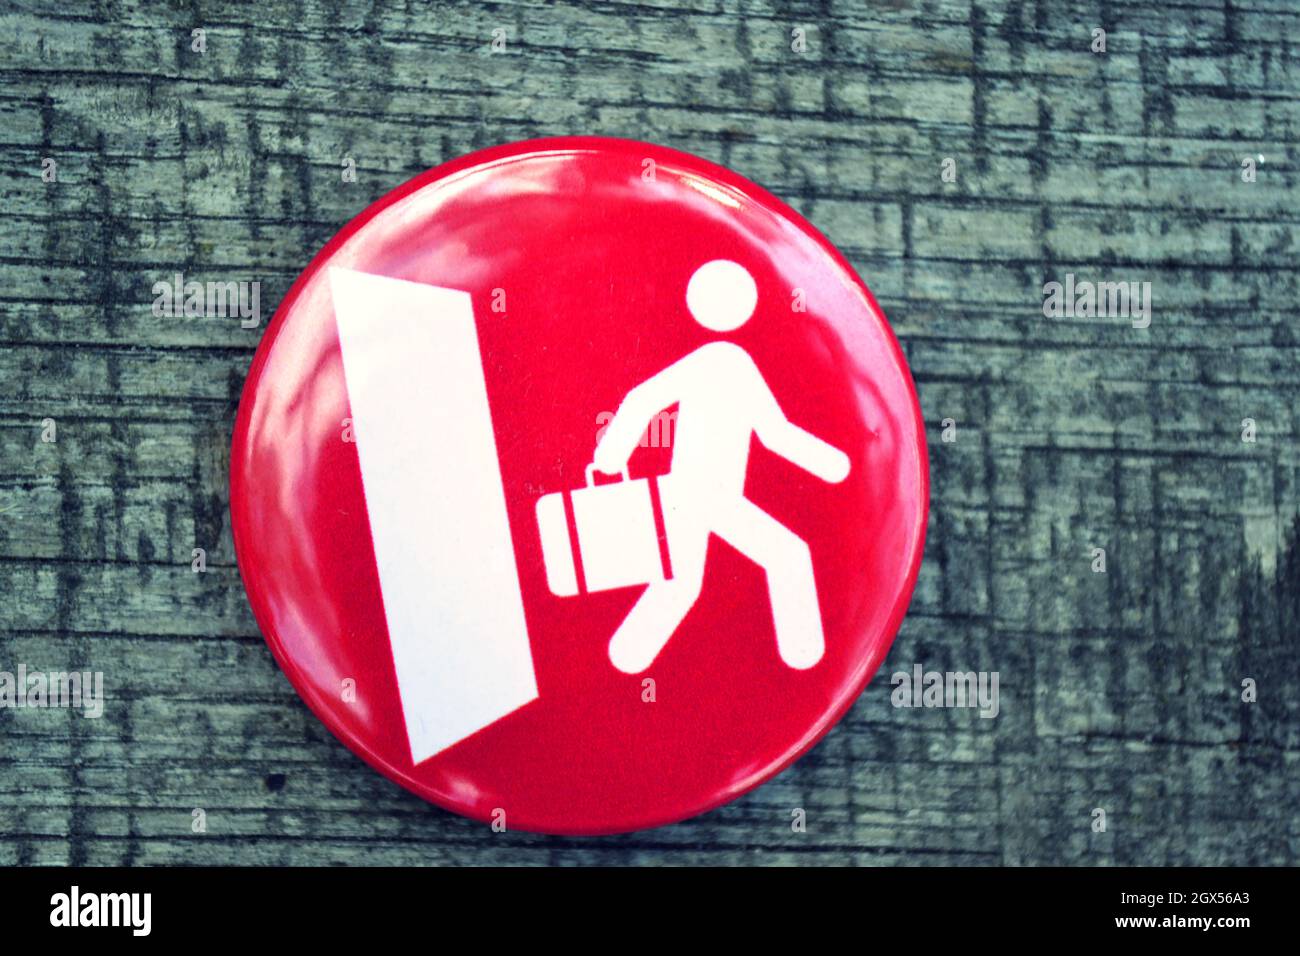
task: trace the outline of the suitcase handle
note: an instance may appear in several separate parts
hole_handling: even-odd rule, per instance
[[[594,487],[594,473],[597,469],[593,462],[587,465],[584,472],[587,486]],[[624,481],[630,481],[630,477],[628,469],[625,464],[619,473]]]

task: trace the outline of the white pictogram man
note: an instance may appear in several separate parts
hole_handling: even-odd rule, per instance
[[[717,535],[765,570],[780,659],[792,668],[807,669],[820,661],[824,650],[823,630],[809,547],[805,541],[743,496],[752,433],[768,449],[824,480],[837,484],[849,474],[850,460],[844,453],[787,420],[754,361],[740,345],[714,340],[672,364],[629,392],[597,445],[592,461],[598,470],[611,474],[622,470],[652,417],[675,403],[679,405],[670,472],[658,479],[673,578],[651,584],[617,629],[608,648],[611,662],[624,673],[639,673],[651,665],[700,595],[710,533]],[[710,330],[728,333],[751,318],[757,302],[757,286],[745,267],[728,260],[714,260],[698,268],[687,285],[686,304],[696,321]]]

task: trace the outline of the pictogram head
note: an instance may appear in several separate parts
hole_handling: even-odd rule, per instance
[[[720,332],[732,331],[745,323],[752,315],[757,303],[757,289],[754,279],[744,267],[734,261],[718,259],[708,262],[697,269],[689,281],[686,296],[688,308],[697,322],[709,329]]]

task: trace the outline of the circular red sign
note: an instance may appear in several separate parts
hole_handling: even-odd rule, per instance
[[[351,749],[392,780],[447,809],[515,829],[574,834],[618,832],[669,823],[712,809],[770,778],[810,748],[850,706],[883,660],[912,596],[929,508],[924,428],[905,358],[872,295],[832,244],[783,202],[725,168],[661,146],[601,138],[556,138],[487,149],[429,171],[374,203],[323,248],[291,289],[261,343],[245,386],[232,446],[232,519],[239,566],[259,625],[283,670],[312,710]]]

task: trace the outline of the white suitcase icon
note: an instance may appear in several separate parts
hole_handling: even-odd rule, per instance
[[[655,504],[648,479],[631,480],[625,468],[620,481],[598,486],[593,480],[594,465],[586,466],[586,486],[568,493],[578,548],[576,555],[571,547],[570,528],[564,491],[540,497],[535,508],[549,590],[559,597],[579,594],[578,569],[582,570],[587,593],[652,583],[665,579],[655,519]]]

